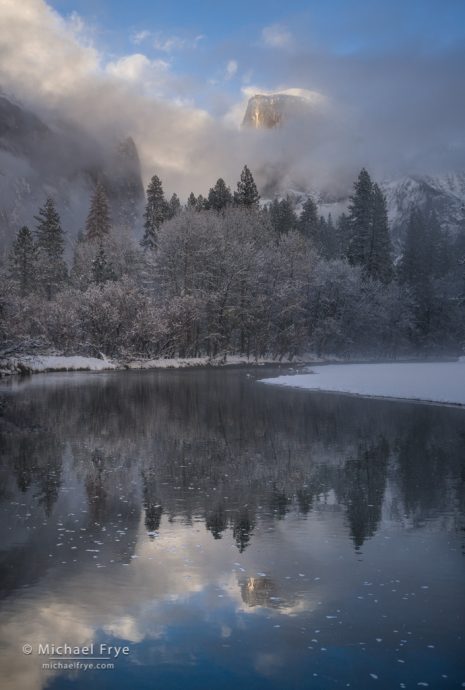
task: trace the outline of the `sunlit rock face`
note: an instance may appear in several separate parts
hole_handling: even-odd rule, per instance
[[[249,99],[243,122],[243,126],[259,129],[270,129],[281,125],[292,116],[300,115],[307,111],[309,107],[308,99],[301,96],[281,93],[269,95],[255,95]]]

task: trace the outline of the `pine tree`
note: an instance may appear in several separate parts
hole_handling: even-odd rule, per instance
[[[320,229],[319,233],[320,237],[321,254],[325,259],[330,260],[336,258],[338,254],[337,236],[331,213],[329,213],[326,221],[322,224],[323,217],[320,218]]]
[[[303,205],[301,214],[298,223],[298,228],[304,237],[312,242],[316,247],[319,243],[319,223],[316,204],[312,198],[309,196]]]
[[[286,199],[279,200],[275,199],[269,207],[269,214],[270,220],[275,231],[279,234],[284,234],[296,229],[297,223],[297,217],[294,211],[292,203],[289,197],[284,198]]]
[[[176,193],[173,193],[168,203],[167,218],[168,220],[176,216],[180,212],[181,208],[181,203]]]
[[[20,294],[23,298],[32,291],[35,285],[37,269],[37,253],[36,248],[32,234],[27,226],[23,226],[18,232],[10,253],[10,275],[19,285]]]
[[[111,263],[107,258],[103,245],[101,243],[92,263],[92,278],[94,283],[99,284],[103,284],[110,280],[115,280],[116,276]]]
[[[348,253],[350,238],[350,222],[346,213],[342,213],[337,220],[335,231],[336,252],[336,256],[340,258],[348,258]]]
[[[260,197],[252,174],[246,164],[241,173],[240,181],[237,184],[237,190],[234,195],[234,200],[236,204],[251,209],[257,209],[259,205],[259,201]]]
[[[418,209],[414,209],[411,213],[404,241],[402,255],[399,265],[399,278],[401,282],[417,287],[426,284],[430,277],[431,260],[430,245],[427,240],[426,223],[423,213]]]
[[[232,195],[229,187],[227,187],[225,181],[221,178],[219,178],[214,187],[210,188],[208,196],[208,202],[209,208],[219,212],[221,211],[232,203]]]
[[[85,238],[89,241],[97,241],[102,242],[104,238],[109,237],[111,226],[107,197],[103,185],[98,182],[91,200],[90,210],[86,222],[86,229]]]
[[[199,212],[204,210],[208,210],[208,203],[207,199],[204,198],[202,194],[199,194],[199,195],[196,200],[195,209]]]
[[[59,215],[55,207],[53,199],[48,197],[45,204],[39,211],[39,215],[34,218],[38,221],[37,229],[38,271],[39,280],[43,288],[48,299],[51,299],[58,289],[62,287],[67,278],[67,268],[64,258],[64,234],[62,229]]]
[[[416,209],[411,214],[405,238],[402,256],[399,267],[399,281],[409,286],[415,301],[414,315],[415,319],[415,332],[414,337],[417,347],[421,347],[427,344],[431,329],[432,316],[434,299],[431,267],[432,263],[431,244],[428,237],[427,224],[424,215],[420,210]]]
[[[354,185],[354,193],[351,197],[350,201],[349,212],[350,238],[348,250],[348,257],[350,262],[355,265],[366,266],[368,257],[370,252],[370,238],[371,234],[373,205],[372,203],[373,187],[371,179],[367,171],[362,169],[357,180]]]
[[[372,212],[370,232],[370,240],[365,268],[368,275],[384,283],[389,283],[393,276],[392,249],[389,232],[386,202],[385,196],[378,185],[374,184],[372,190]]]
[[[197,199],[193,192],[191,192],[188,197],[186,206],[188,207],[195,208],[197,203]]]
[[[153,175],[147,189],[147,201],[144,216],[144,235],[141,241],[141,246],[147,250],[156,250],[158,242],[158,231],[162,223],[168,218],[169,212],[169,206],[165,199],[161,181],[157,175]]]

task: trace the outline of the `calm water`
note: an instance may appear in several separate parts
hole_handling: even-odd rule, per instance
[[[0,674],[2,690],[87,688],[184,690],[378,688],[465,688],[464,648],[465,560],[465,409],[360,399],[266,386],[254,380],[265,372],[232,370],[45,375],[2,385],[0,513],[1,545],[0,583],[1,595]],[[127,655],[112,659],[115,669],[79,670],[41,668],[53,653],[38,654],[39,644],[81,646],[94,642],[96,657],[102,644],[130,647]],[[32,644],[32,654],[22,654],[23,644]]]

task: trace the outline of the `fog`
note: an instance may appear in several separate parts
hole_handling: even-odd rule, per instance
[[[220,175],[234,186],[244,162],[251,167],[262,189],[323,189],[336,196],[345,193],[359,168],[364,164],[379,179],[407,173],[441,173],[465,168],[463,68],[465,57],[464,46],[451,44],[439,53],[402,45],[394,52],[336,54],[320,46],[261,52],[252,46],[238,45],[242,61],[253,60],[274,90],[294,87],[310,89],[322,97],[309,108],[308,116],[294,119],[278,129],[269,131],[245,130],[239,127],[249,94],[262,86],[250,87],[237,97],[216,95],[216,107],[195,108],[195,79],[174,74],[164,59],[151,60],[142,52],[108,60],[79,18],[74,15],[66,21],[41,0],[1,0],[0,15],[0,87],[49,122],[73,122],[103,144],[113,145],[114,139],[132,135],[139,150],[145,183],[155,171],[162,177],[168,194],[175,190],[183,198],[191,191],[205,193]],[[81,152],[84,166],[88,154]]]

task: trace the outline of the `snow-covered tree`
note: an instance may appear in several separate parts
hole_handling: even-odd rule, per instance
[[[226,184],[223,178],[219,178],[214,187],[210,188],[208,196],[208,205],[210,209],[217,211],[221,211],[232,203],[232,195],[230,189]]]
[[[309,196],[303,205],[301,214],[298,223],[298,229],[305,238],[311,241],[315,248],[318,248],[320,242],[319,229],[319,223],[317,206],[312,197]]]
[[[187,201],[186,206],[187,207],[195,208],[197,203],[197,198],[193,192],[191,192],[188,197]]]
[[[49,197],[35,218],[38,223],[36,232],[38,256],[38,280],[48,299],[51,299],[67,280],[67,268],[64,258],[64,234],[61,226],[60,217],[56,209],[53,199]]]
[[[9,258],[10,274],[17,284],[19,288],[20,295],[23,297],[32,292],[35,287],[37,276],[37,251],[32,233],[27,226],[23,226],[19,231],[11,249]]]
[[[291,200],[288,196],[280,200],[276,199],[275,198],[269,207],[269,218],[274,229],[278,234],[282,234],[290,232],[296,229],[297,223],[297,217]]]
[[[85,239],[91,242],[101,242],[110,235],[111,227],[110,215],[109,211],[108,202],[105,190],[101,182],[99,181],[92,196],[90,208],[86,222],[86,226]]]
[[[372,212],[368,253],[365,266],[367,274],[371,277],[380,280],[384,283],[389,283],[393,276],[392,247],[389,232],[386,202],[385,196],[378,185],[374,184],[372,190]]]
[[[254,209],[258,208],[260,197],[252,174],[249,168],[245,165],[242,171],[239,182],[237,184],[237,190],[234,195],[234,200],[236,204],[247,208]]]
[[[372,196],[373,198],[373,183],[367,171],[363,168],[360,173],[357,180],[354,184],[354,192],[350,199],[349,214],[350,237],[348,251],[348,257],[350,262],[355,265],[366,266],[370,250],[370,240],[372,227],[373,209]]]
[[[92,278],[94,283],[98,284],[102,284],[110,280],[116,280],[116,275],[111,263],[108,259],[104,248],[101,243],[92,262]]]
[[[178,214],[181,210],[181,203],[176,193],[173,193],[168,203],[167,218],[168,219],[172,218]]]
[[[151,179],[147,189],[147,201],[144,216],[144,234],[140,245],[147,250],[156,250],[158,241],[158,232],[161,225],[168,218],[170,210],[165,198],[161,180],[156,174]]]

